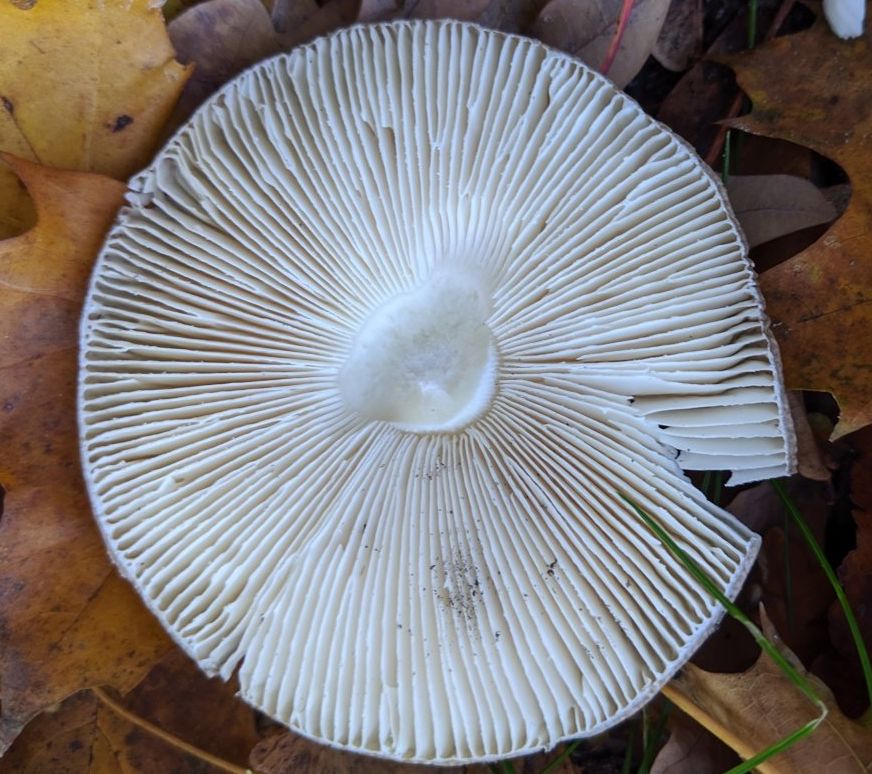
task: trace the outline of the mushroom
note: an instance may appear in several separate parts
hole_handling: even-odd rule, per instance
[[[85,475],[98,521],[115,562],[177,642],[208,674],[239,675],[241,697],[291,728],[330,745],[397,760],[447,764],[522,754],[602,731],[644,706],[717,625],[723,611],[641,521],[622,495],[650,513],[729,596],[735,597],[756,555],[759,538],[697,491],[681,469],[732,469],[734,484],[789,473],[793,467],[793,443],[777,355],[743,241],[718,182],[687,146],[586,66],[537,42],[454,21],[355,26],[259,64],[216,94],[138,176],[97,263],[83,315],[79,419]]]

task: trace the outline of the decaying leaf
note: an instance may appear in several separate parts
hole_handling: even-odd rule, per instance
[[[0,774],[118,774],[119,768],[111,745],[101,732],[99,720],[102,714],[103,707],[96,697],[88,691],[80,691],[32,721],[0,760]]]
[[[551,0],[542,9],[533,25],[532,34],[547,44],[563,50],[579,58],[595,70],[600,70],[615,33],[622,3],[621,0]],[[641,69],[653,48],[662,28],[669,6],[669,0],[636,0],[616,58],[608,73],[609,78],[620,88],[624,87]]]
[[[792,175],[778,174],[774,175],[730,176],[726,185],[731,204],[751,248],[787,234],[834,220],[837,214],[834,206],[814,184],[808,180]]]
[[[689,663],[669,685],[669,698],[698,719],[704,718],[705,725],[743,757],[748,758],[782,739],[819,715],[818,708],[811,703],[768,656],[762,653],[757,662],[746,672],[735,674],[709,673]],[[872,770],[872,729],[846,718],[837,707],[832,693],[823,682],[805,670],[800,662],[786,646],[778,641],[776,631],[764,620],[764,633],[776,642],[782,654],[804,675],[828,709],[828,715],[814,733],[758,766],[760,774],[863,774]]]
[[[0,448],[7,450],[0,463],[0,484],[6,491],[0,538],[0,753],[15,737],[25,723],[38,712],[87,686],[108,683],[127,690],[138,682],[156,658],[168,649],[169,641],[130,588],[113,570],[92,517],[80,472],[75,403],[77,371],[78,319],[87,278],[102,237],[121,201],[124,185],[102,176],[51,169],[7,158],[35,198],[38,226],[20,236],[0,243],[0,407]]]
[[[209,680],[180,651],[174,651],[159,663],[130,695],[119,700],[102,691],[103,700],[90,691],[81,691],[31,722],[0,761],[0,774],[122,774],[166,772],[187,773],[221,771],[219,766],[209,764],[210,760],[229,764],[242,771],[249,751],[258,741],[253,710],[233,696],[234,687],[221,681]]]
[[[673,711],[669,718],[669,729],[670,735],[666,743],[658,753],[651,766],[650,774],[721,774],[736,765],[738,760],[734,752],[688,716],[680,711]]]
[[[363,22],[402,18],[417,19],[452,18],[462,20],[474,20],[490,6],[492,0],[361,0],[357,20]]]
[[[527,34],[543,4],[543,0],[491,0],[486,10],[480,15],[476,21],[483,26],[514,33]]]
[[[831,473],[825,461],[816,437],[812,429],[807,412],[804,406],[801,391],[788,391],[788,403],[796,436],[797,454],[797,471],[802,477],[817,481],[828,481],[831,477]]]
[[[282,49],[288,49],[353,22],[361,0],[267,0],[267,4],[272,8],[271,15]]]
[[[681,72],[686,69],[693,59],[701,55],[703,46],[703,0],[671,0],[666,18],[661,29],[660,34],[651,53],[664,68],[677,72]]]
[[[183,12],[167,25],[169,36],[180,62],[195,64],[193,75],[189,80],[173,113],[173,124],[179,123],[187,118],[208,96],[241,71],[260,60],[280,51],[280,44],[269,15],[261,0],[208,0]]]
[[[238,685],[206,677],[189,658],[175,649],[151,670],[147,677],[131,693],[100,712],[100,731],[115,751],[123,772],[149,774],[156,772],[196,772],[204,770],[203,761],[210,758],[226,762],[241,769],[245,767],[249,752],[259,740],[253,710],[235,696]]]
[[[848,553],[838,569],[838,573],[867,646],[872,646],[872,427],[867,427],[845,439],[844,443],[850,444],[852,460],[850,471],[850,499],[853,506],[852,514],[856,527],[856,547]],[[833,688],[847,714],[858,715],[868,709],[868,697],[858,657],[845,617],[837,603],[833,603],[829,612],[829,634],[834,648],[815,661],[814,668]]]
[[[160,131],[189,73],[175,61],[159,10],[147,0],[68,0],[64,2],[0,3],[0,150],[50,166],[96,172],[123,180],[147,162]],[[16,176],[6,169],[0,169],[0,238],[11,236],[32,225],[31,204]]]
[[[813,28],[802,33],[781,37],[754,51],[731,59],[739,83],[753,101],[752,114],[734,120],[731,124],[748,132],[778,137],[804,145],[836,161],[846,170],[853,187],[853,195],[845,213],[821,239],[793,258],[766,272],[760,280],[782,353],[787,381],[790,387],[832,391],[842,412],[833,437],[840,437],[872,422],[872,370],[869,366],[869,353],[872,349],[872,191],[872,48],[866,38],[840,42],[819,19]]]

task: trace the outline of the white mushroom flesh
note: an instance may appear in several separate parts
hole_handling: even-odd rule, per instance
[[[98,520],[117,564],[174,637],[208,673],[228,677],[238,668],[242,697],[292,728],[329,744],[395,759],[441,763],[491,759],[547,748],[567,738],[597,733],[642,707],[717,625],[722,611],[620,496],[646,510],[728,595],[735,596],[755,557],[759,538],[695,490],[681,469],[732,469],[734,483],[784,474],[792,467],[792,445],[776,354],[742,241],[717,183],[686,146],[583,64],[534,42],[452,21],[355,27],[258,65],[215,95],[137,178],[98,262],[83,319],[80,419],[85,472]]]

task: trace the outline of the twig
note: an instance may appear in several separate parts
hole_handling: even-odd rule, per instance
[[[607,75],[617,55],[633,9],[634,4],[634,0],[623,0],[619,14],[617,26],[602,64],[600,70],[603,75]]]
[[[775,38],[796,0],[783,0],[764,37],[764,41],[769,41]],[[722,122],[718,128],[718,132],[708,153],[705,158],[706,163],[710,166],[714,165],[720,157],[725,143],[726,133],[729,128]],[[723,121],[728,121],[736,117],[740,114],[744,100],[744,93],[740,89]]]
[[[120,717],[170,745],[229,774],[251,774],[251,770],[237,766],[190,744],[133,713],[110,696],[101,687],[95,687],[90,690],[98,699]]]

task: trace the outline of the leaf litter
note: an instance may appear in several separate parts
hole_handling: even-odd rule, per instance
[[[6,506],[0,521],[0,691],[3,739],[12,744],[0,771],[244,771],[248,765],[265,774],[295,771],[366,772],[373,762],[323,748],[275,726],[237,701],[228,687],[203,678],[171,645],[109,562],[90,516],[79,476],[72,404],[78,307],[90,264],[121,196],[121,187],[107,178],[13,162],[16,173],[0,185],[4,216],[0,237],[30,231],[0,243],[3,301],[3,441],[15,462],[0,466]],[[660,109],[659,116],[709,156],[723,135],[714,123],[729,116],[736,99],[720,65],[698,58],[703,44],[719,56],[742,47],[748,24],[743,3],[725,3],[726,23],[693,0],[637,0],[618,41],[615,34],[627,4],[610,0],[479,0],[473,3],[334,0],[183,0],[168,4],[170,49],[156,5],[145,0],[105,2],[98,11],[78,0],[66,29],[43,3],[44,25],[20,24],[33,2],[0,6],[15,27],[15,51],[61,40],[69,51],[52,48],[33,61],[62,69],[66,57],[87,56],[57,84],[30,79],[38,65],[0,67],[0,93],[10,92],[0,108],[0,149],[51,165],[98,171],[122,179],[146,162],[156,143],[229,78],[260,59],[357,20],[451,16],[542,38],[600,67],[611,48],[618,53],[608,75]],[[872,361],[868,314],[869,130],[872,105],[866,44],[837,42],[820,24],[729,60],[750,98],[752,113],[732,120],[732,126],[790,142],[746,140],[733,160],[741,172],[727,187],[762,266],[775,265],[762,278],[783,350],[790,386],[835,393],[842,415],[812,393],[795,394],[792,409],[802,430],[800,472],[813,482],[791,484],[819,536],[839,525],[841,540],[830,553],[868,638],[872,632],[872,540],[870,488],[869,391],[861,364]],[[764,599],[786,641],[836,689],[835,697],[819,682],[831,711],[827,726],[770,766],[770,771],[868,771],[869,730],[841,713],[865,711],[852,642],[819,573],[762,485],[741,493],[732,506],[765,534],[761,567],[742,597],[749,610]],[[730,674],[689,666],[674,687],[693,695],[697,710],[729,719],[731,740],[747,755],[775,741],[810,712],[761,658],[746,670]],[[717,772],[732,754],[685,715],[673,709],[668,740],[652,770],[681,774]],[[585,741],[552,772],[605,771],[657,752],[638,747],[642,735],[615,729],[600,740]],[[699,656],[709,669],[737,668],[728,623]],[[785,242],[836,221],[823,238],[779,264]],[[842,218],[844,180],[820,179],[820,155],[840,163],[850,181],[850,201]],[[677,70],[664,94],[650,96],[648,75],[661,66]],[[533,774],[547,767],[554,754],[514,762],[513,771]],[[71,113],[74,105],[87,105],[76,120],[55,120],[50,134],[42,130],[47,118]],[[787,18],[790,2],[774,10],[763,2],[760,18]],[[826,440],[837,418],[835,442]]]

